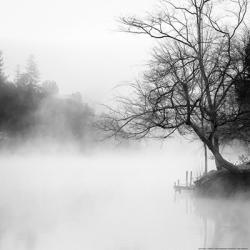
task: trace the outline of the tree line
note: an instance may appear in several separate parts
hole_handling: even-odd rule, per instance
[[[24,72],[21,72],[19,67],[17,67],[16,74],[12,82],[7,78],[3,69],[4,65],[2,53],[0,55],[0,139],[3,145],[10,140],[32,138],[40,137],[44,139],[65,140],[73,140],[80,143],[85,143],[90,140],[93,135],[93,125],[95,117],[94,110],[88,104],[83,102],[82,98],[80,93],[75,93],[63,97],[59,95],[59,89],[55,81],[48,80],[41,82],[39,78],[39,71],[33,55],[28,60]]]

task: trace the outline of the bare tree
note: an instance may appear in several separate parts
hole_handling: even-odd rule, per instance
[[[152,136],[165,139],[176,131],[182,134],[195,134],[209,149],[215,157],[218,169],[225,168],[233,172],[243,171],[238,167],[224,159],[220,152],[220,130],[227,124],[232,122],[238,118],[242,111],[235,101],[234,88],[234,81],[244,70],[242,49],[245,45],[244,40],[240,39],[241,31],[240,26],[244,23],[244,19],[247,12],[247,0],[226,0],[220,3],[212,0],[181,0],[181,5],[177,6],[174,1],[163,0],[158,11],[142,19],[134,17],[121,18],[122,28],[125,32],[147,35],[159,41],[159,45],[154,49],[153,58],[142,80],[132,85],[134,92],[129,98],[120,98],[118,107],[114,109],[109,108],[109,113],[105,115],[102,125],[104,129],[112,134],[130,138],[140,138],[148,136]],[[223,11],[217,11],[220,7]]]

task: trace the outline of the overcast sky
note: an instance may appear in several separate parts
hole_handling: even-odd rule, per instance
[[[99,102],[104,100],[110,94],[112,87],[134,80],[143,69],[150,55],[152,44],[150,39],[143,36],[135,36],[115,31],[118,27],[117,17],[136,14],[141,15],[156,8],[157,0],[95,0],[91,1],[81,0],[9,0],[1,3],[0,28],[0,49],[4,52],[6,72],[11,76],[15,70],[17,64],[24,65],[29,54],[35,55],[41,74],[41,79],[55,80],[63,94],[78,91],[82,93],[84,98]]]
[[[57,82],[62,93],[69,93],[73,91],[81,91],[84,97],[99,101],[105,96],[109,95],[111,88],[119,84],[135,79],[147,61],[151,47],[150,39],[117,32],[118,26],[117,18],[122,15],[135,14],[142,14],[155,7],[156,0],[97,0],[93,1],[77,0],[9,0],[1,3],[0,28],[1,32],[0,39],[0,49],[3,51],[5,60],[5,68],[9,75],[12,76],[17,64],[24,65],[29,54],[34,54],[39,67],[42,79],[49,79]]]

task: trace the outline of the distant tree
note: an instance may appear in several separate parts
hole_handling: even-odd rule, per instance
[[[47,80],[41,83],[43,84],[41,85],[44,92],[45,90],[46,94],[51,95],[49,96],[55,95],[59,93],[59,89],[56,82],[55,81]]]
[[[42,100],[44,96],[38,89],[34,88],[29,85],[23,86],[18,86],[12,83],[8,82],[0,85],[0,131],[6,133],[10,136],[23,135],[28,134],[32,127],[34,127],[36,122],[34,114],[35,116],[36,111],[40,105]]]
[[[72,139],[77,142],[82,142],[91,135],[94,112],[89,106],[85,104],[79,98],[75,99],[71,94],[70,96],[63,98],[56,96],[50,96],[50,98],[45,98],[42,104],[36,113],[37,119],[37,125],[35,128],[38,134],[41,134],[45,136],[48,136],[57,140],[65,140]]]
[[[6,80],[6,76],[5,76],[3,68],[4,64],[2,52],[0,50],[0,84],[5,82]]]
[[[27,61],[26,69],[26,73],[29,77],[30,79],[30,83],[33,84],[37,84],[39,81],[39,72],[37,64],[36,64],[34,55],[30,55]]]
[[[38,84],[39,80],[39,72],[38,67],[35,61],[35,59],[33,55],[30,55],[27,61],[26,67],[25,68],[25,72],[21,72],[20,70],[20,66],[18,65],[16,69],[16,73],[14,81],[16,85],[21,86],[34,85],[34,86]]]
[[[87,104],[83,103],[82,98],[80,93],[74,93],[66,97],[62,97],[58,95],[58,87],[55,81],[47,80],[38,85],[38,70],[33,57],[29,58],[25,73],[21,72],[19,66],[17,66],[15,77],[13,82],[7,81],[3,69],[3,58],[0,54],[0,141],[4,138],[21,138],[23,139],[38,136],[44,136],[57,141],[64,140],[73,140],[80,143],[84,143],[91,135],[94,112]]]
[[[25,87],[30,84],[31,84],[32,80],[28,74],[26,73],[21,73],[16,83],[17,85],[21,87]]]
[[[78,103],[82,103],[82,96],[80,92],[74,92],[76,93],[72,93],[70,97],[70,99]]]
[[[21,73],[20,69],[20,65],[17,65],[15,70],[14,83],[17,84],[18,84],[19,80],[20,82]]]
[[[242,169],[228,161],[222,156],[220,148],[221,142],[221,129],[237,119],[243,113],[237,104],[236,97],[233,91],[235,84],[234,80],[244,72],[244,59],[241,52],[245,46],[245,42],[238,38],[241,32],[239,28],[243,22],[247,11],[248,0],[230,0],[219,2],[212,0],[183,0],[179,6],[176,2],[164,0],[160,10],[144,19],[134,17],[121,18],[123,29],[127,32],[137,34],[144,34],[162,42],[154,50],[154,56],[142,81],[132,85],[134,91],[129,97],[121,98],[117,108],[110,108],[108,113],[102,118],[101,127],[112,135],[130,138],[156,137],[161,139],[165,139],[177,131],[182,135],[189,134],[195,135],[205,144],[215,157],[217,169],[225,168],[233,172],[238,172]],[[227,19],[219,18],[214,8],[219,8],[226,13]]]

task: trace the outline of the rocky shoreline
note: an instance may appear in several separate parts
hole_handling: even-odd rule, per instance
[[[212,197],[231,197],[236,196],[240,194],[249,195],[250,198],[250,172],[248,168],[240,170],[239,173],[233,173],[227,170],[213,170],[204,175],[199,179],[195,183],[195,192],[199,195],[207,196]]]

